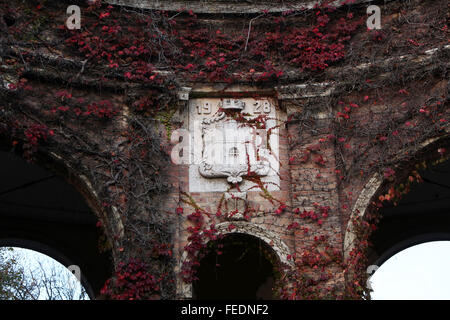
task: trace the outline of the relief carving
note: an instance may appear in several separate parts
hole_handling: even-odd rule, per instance
[[[258,131],[234,120],[226,116],[226,113],[222,111],[216,116],[202,119],[202,156],[199,166],[199,173],[206,178],[226,178],[228,183],[233,184],[238,184],[242,182],[244,176],[256,175],[259,176],[265,176],[269,173],[270,167],[270,163],[265,158],[265,154],[268,150],[265,147],[258,139]],[[245,105],[242,101],[234,99],[226,99],[221,105],[221,109],[228,109],[242,111]],[[266,141],[261,137],[259,137],[261,141]]]

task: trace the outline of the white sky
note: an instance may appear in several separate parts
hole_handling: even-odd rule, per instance
[[[379,268],[370,279],[371,285],[374,290],[371,295],[373,300],[393,300],[402,299],[407,300],[450,299],[450,241],[436,241],[422,244],[411,247],[400,252],[393,256],[383,264]]]

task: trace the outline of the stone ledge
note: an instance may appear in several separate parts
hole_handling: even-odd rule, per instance
[[[108,0],[107,2],[113,5],[119,5],[143,9],[171,11],[191,10],[196,13],[217,14],[235,14],[246,13],[250,14],[259,13],[266,11],[270,13],[277,13],[292,10],[296,11],[303,10],[311,10],[319,1],[285,1],[282,3],[275,3],[271,1],[262,0],[258,1],[252,0],[227,1],[209,0],[198,0],[184,1],[176,0],[172,1],[166,0]],[[355,4],[369,2],[368,0],[355,0]],[[343,1],[336,0],[333,5],[340,6]]]

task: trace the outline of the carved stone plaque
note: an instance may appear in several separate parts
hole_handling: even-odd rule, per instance
[[[251,98],[239,99],[211,99],[195,99],[189,101],[189,123],[191,163],[189,167],[189,192],[223,192],[238,187],[241,192],[250,189],[256,191],[260,190],[249,178],[259,177],[269,191],[279,190],[279,179],[278,172],[279,168],[278,147],[279,141],[276,105],[269,99],[256,100]],[[254,119],[265,119],[256,125]]]
[[[247,192],[224,192],[224,199],[226,204],[225,207],[226,211],[225,213],[225,217],[231,220],[240,220],[244,218],[243,212],[246,210],[247,204]]]

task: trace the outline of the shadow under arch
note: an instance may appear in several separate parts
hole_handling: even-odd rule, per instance
[[[448,230],[441,230],[442,222],[432,226],[427,223],[426,214],[430,210],[423,205],[417,206],[417,203],[434,203],[432,209],[434,216],[438,215],[445,220],[448,219],[443,211],[450,209],[449,202],[442,201],[442,196],[438,203],[433,198],[424,199],[424,193],[430,194],[433,193],[442,194],[442,190],[436,191],[436,186],[440,185],[445,187],[445,183],[435,183],[430,190],[430,184],[424,183],[413,186],[410,192],[403,197],[397,206],[387,205],[379,210],[379,213],[382,218],[396,219],[398,223],[397,227],[399,226],[414,225],[414,232],[399,232],[391,231],[391,237],[393,242],[400,242],[408,238],[412,238],[421,234],[440,233],[446,233]],[[345,260],[349,258],[350,253],[353,249],[357,239],[352,221],[356,219],[365,217],[372,208],[372,203],[378,196],[384,194],[392,186],[392,182],[388,181],[379,173],[375,173],[367,182],[360,193],[352,209],[351,215],[346,227],[343,246]],[[442,147],[449,149],[450,145],[450,135],[444,135],[442,137],[431,139],[421,144],[420,148],[413,152],[409,149],[410,154],[414,154],[412,162],[400,163],[402,174],[400,180],[408,178],[405,174],[410,172],[415,169],[414,165],[419,162],[419,159],[423,161],[431,158],[431,151],[436,152],[437,148]],[[386,223],[387,219],[381,219],[376,234],[381,229],[386,229]],[[374,262],[381,253],[378,252],[378,256],[374,258],[374,252],[369,252],[369,261]],[[450,167],[450,159],[443,164],[437,165],[438,171],[441,166]],[[391,247],[395,244],[385,244],[382,249],[387,251],[387,247]],[[438,174],[438,180],[445,180],[445,177]],[[398,177],[394,183],[399,183]],[[405,149],[398,152],[401,153],[405,152]],[[448,194],[448,200],[450,200],[450,194]],[[425,173],[431,171],[427,169]],[[412,223],[404,223],[408,221]]]
[[[207,248],[200,259],[200,265],[197,271],[198,280],[193,283],[193,298],[202,300],[207,299],[249,299],[253,300],[262,299],[274,299],[273,290],[276,280],[279,276],[277,267],[281,264],[279,258],[275,251],[266,242],[259,238],[245,233],[234,232],[223,235],[220,239],[209,242]]]
[[[95,298],[106,280],[111,275],[113,262],[110,250],[100,252],[99,247],[106,239],[97,226],[99,211],[96,210],[99,202],[83,180],[63,163],[62,159],[55,159],[56,155],[51,155],[40,152],[36,154],[37,162],[32,164],[12,152],[5,151],[5,144],[0,144],[0,242],[6,246],[16,246],[31,249],[46,254],[66,266],[71,265],[78,265],[84,278],[83,283],[91,299]]]
[[[378,224],[378,228],[371,235],[370,240],[372,243],[368,256],[368,262],[371,264],[383,263],[396,253],[414,245],[427,242],[441,240],[450,240],[450,159],[445,162],[435,165],[424,170],[418,170],[424,182],[414,185],[411,189],[409,193],[402,197],[396,206],[388,204],[379,209],[378,213],[381,218]]]
[[[275,253],[278,262],[285,268],[294,268],[294,264],[293,261],[288,259],[288,257],[291,253],[289,248],[278,235],[258,225],[243,221],[233,221],[229,222],[223,222],[215,226],[218,232],[221,237],[234,234],[242,234],[250,236],[262,242]],[[180,299],[192,299],[194,295],[193,290],[193,284],[184,282],[178,274],[177,281],[177,294]],[[187,258],[187,252],[185,250],[179,262],[178,270],[181,270],[182,265]],[[230,228],[232,224],[233,228]]]

